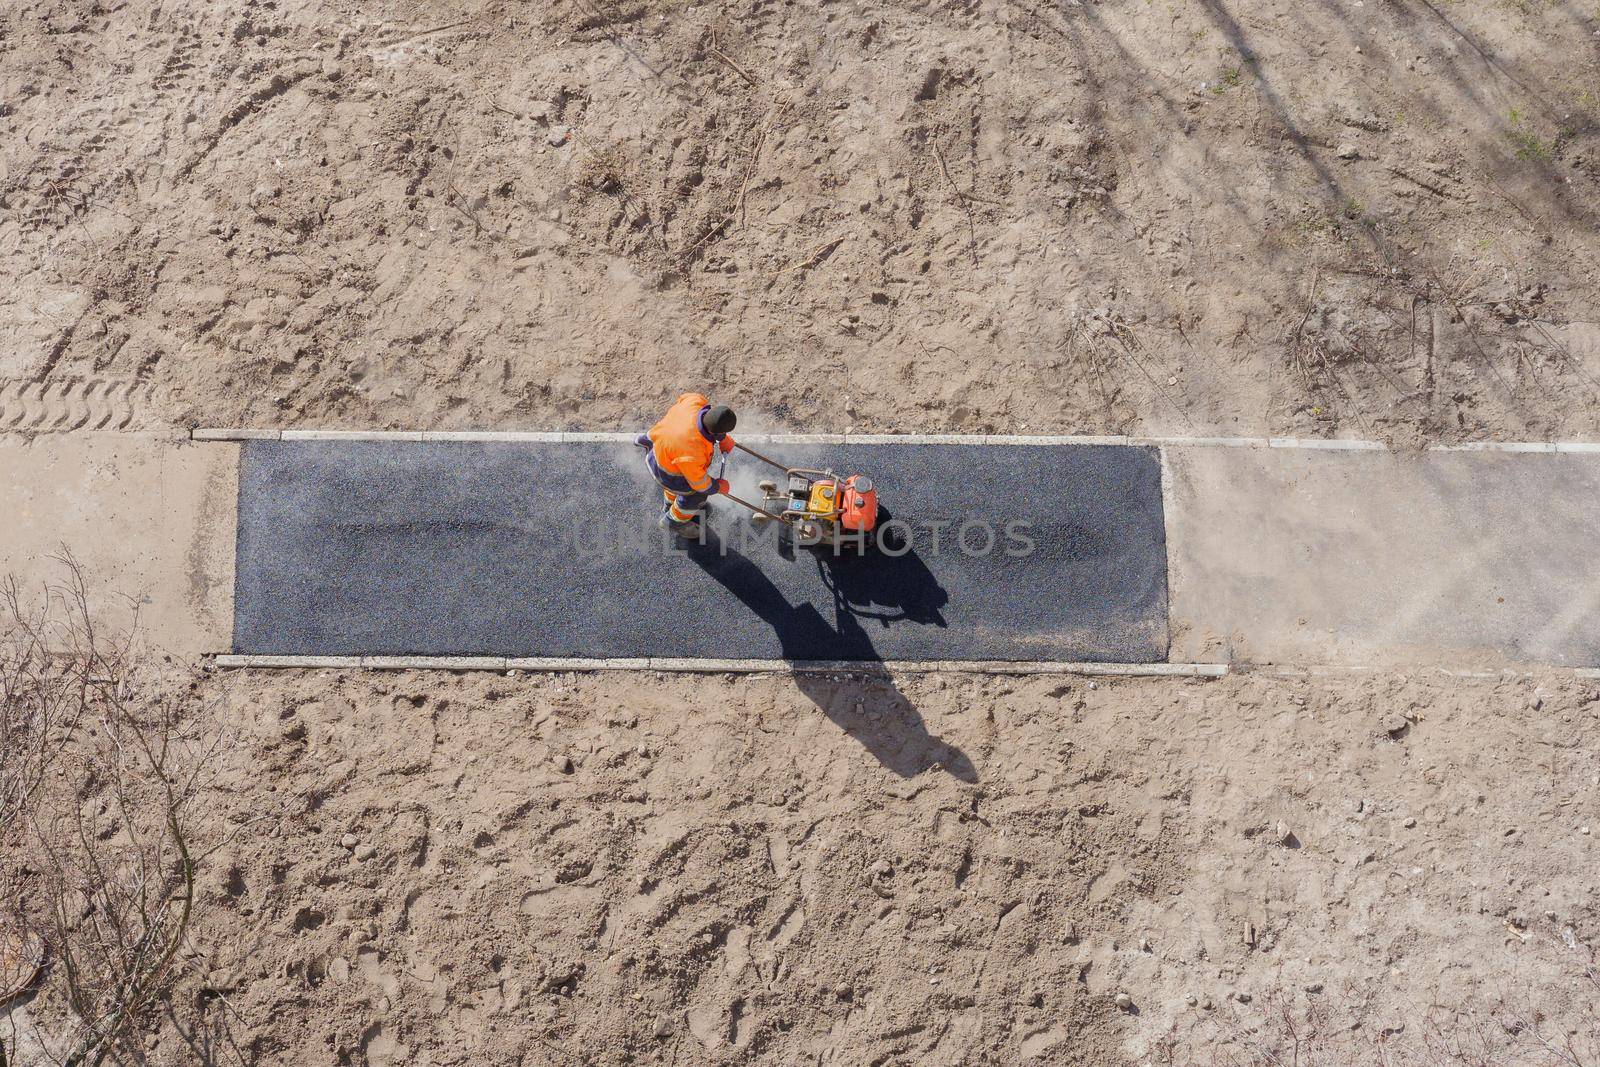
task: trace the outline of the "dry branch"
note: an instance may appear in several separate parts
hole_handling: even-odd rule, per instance
[[[963,190],[957,185],[950,172],[945,156],[935,140],[932,145],[943,175],[956,195],[965,201],[981,203],[993,206],[999,206],[1001,202],[981,197]]]
[[[811,267],[845,240],[845,236],[838,236],[817,246],[801,260],[790,264],[768,273],[767,277],[774,278],[793,270],[803,270]]]
[[[756,79],[718,48],[713,46],[710,50],[713,55],[729,67],[750,85],[756,85]]]
[[[61,1067],[89,1067],[139,1054],[144,1026],[175,980],[179,953],[194,917],[198,859],[192,811],[220,742],[198,725],[187,698],[170,696],[157,680],[145,681],[135,662],[133,633],[109,634],[97,627],[82,569],[69,555],[61,557],[69,580],[47,590],[38,607],[26,606],[14,582],[5,584],[0,617],[0,718],[11,733],[0,761],[8,807],[0,833],[19,849],[20,862],[0,870],[0,944],[41,939],[48,952],[34,1011]]]

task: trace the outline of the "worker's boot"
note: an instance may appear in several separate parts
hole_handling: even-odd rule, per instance
[[[674,519],[667,513],[663,513],[660,518],[658,524],[662,530],[671,532],[680,539],[694,541],[700,541],[702,537],[702,528],[698,514],[687,520],[680,521]]]

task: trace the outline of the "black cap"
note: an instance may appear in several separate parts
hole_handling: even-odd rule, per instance
[[[703,419],[705,429],[711,434],[718,437],[732,432],[736,425],[737,419],[735,412],[730,408],[724,405],[713,405],[706,412]]]

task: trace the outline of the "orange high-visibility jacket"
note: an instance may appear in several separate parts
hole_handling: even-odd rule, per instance
[[[662,471],[683,477],[696,492],[703,492],[713,484],[708,469],[717,445],[702,432],[700,416],[709,405],[707,398],[697,393],[682,394],[659,422],[651,428],[648,435],[653,444],[653,455]]]

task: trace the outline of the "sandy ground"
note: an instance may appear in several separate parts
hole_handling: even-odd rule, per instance
[[[211,425],[612,429],[645,425],[677,391],[706,384],[763,429],[1343,434],[1399,441],[1600,436],[1600,111],[1593,4],[1414,0],[863,4],[514,3],[135,2],[20,0],[0,11],[0,429],[34,433]],[[208,868],[201,928],[170,1018],[152,1022],[152,1063],[1273,1063],[1314,1049],[1321,1063],[1444,1063],[1440,1042],[1483,1043],[1490,1063],[1553,1064],[1546,1045],[1600,1041],[1582,971],[1600,940],[1592,828],[1600,823],[1595,686],[1552,677],[1504,681],[1389,672],[1282,681],[1255,674],[1213,683],[907,678],[896,684],[767,678],[196,675],[197,693],[238,739],[210,808],[234,841]]]
[[[477,676],[227,672],[205,678],[200,692],[237,738],[207,832],[237,834],[210,867],[188,991],[206,985],[238,1014],[220,1014],[266,1063],[426,1064],[1290,1062],[1284,1010],[1322,1063],[1447,1063],[1427,1053],[1441,1032],[1460,1042],[1480,1018],[1515,1021],[1600,1053],[1600,1013],[1579,969],[1599,943],[1600,689],[1557,677],[1503,680],[1410,676],[1091,682],[1080,679],[677,679],[653,675]],[[1502,1032],[1487,1063],[1548,1063]],[[155,1047],[166,1063],[189,1062],[170,1022]]]
[[[770,425],[794,429],[1344,433],[1393,439],[1591,437],[1600,432],[1598,14],[1574,1],[1474,4],[1179,0],[1159,3],[695,4],[676,0],[369,4],[355,13],[304,0],[119,5],[28,0],[0,14],[0,421],[19,428],[186,424],[615,428],[647,424],[665,400],[700,382]]]

